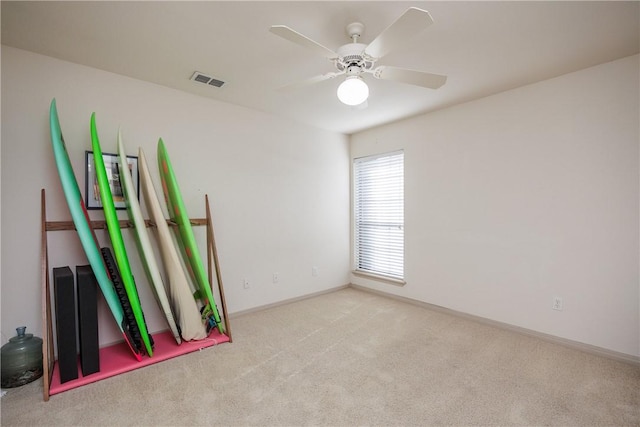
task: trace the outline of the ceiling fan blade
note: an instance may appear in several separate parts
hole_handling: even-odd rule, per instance
[[[306,86],[324,81],[335,77],[339,75],[344,74],[344,72],[340,72],[338,73],[334,72],[330,72],[322,75],[315,76],[311,78],[297,82],[292,83],[278,88],[277,91],[282,92],[287,92],[297,90]]]
[[[270,27],[270,32],[299,45],[312,50],[318,54],[330,59],[334,59],[338,57],[338,55],[330,49],[301,34],[290,28],[284,25],[274,25]]]
[[[364,52],[372,58],[380,58],[387,54],[397,46],[400,46],[410,38],[425,29],[434,22],[429,12],[415,7],[411,7],[400,17],[373,40],[366,48]]]
[[[436,89],[442,86],[447,81],[447,76],[412,70],[388,66],[381,66],[373,70],[374,77],[379,79],[395,81],[428,88],[432,89]]]

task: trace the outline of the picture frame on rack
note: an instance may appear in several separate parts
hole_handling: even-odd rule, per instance
[[[126,203],[123,186],[120,181],[120,164],[118,155],[110,153],[102,153],[109,184],[113,198],[114,205],[117,210],[122,210],[126,209]],[[90,210],[96,210],[103,209],[103,205],[101,200],[95,166],[93,151],[85,151],[85,198],[86,208]],[[134,156],[127,156],[127,163],[132,175],[133,184],[136,191],[136,196],[139,201],[139,180],[138,157]]]

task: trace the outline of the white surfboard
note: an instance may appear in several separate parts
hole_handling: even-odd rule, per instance
[[[148,233],[137,196],[137,192],[134,186],[131,174],[126,157],[126,152],[123,143],[120,128],[118,134],[118,153],[121,167],[120,174],[120,178],[126,202],[127,210],[130,220],[133,222],[138,251],[157,301],[164,315],[168,325],[177,343],[181,343],[180,334],[171,309],[167,295],[165,286],[162,279],[150,241]]]
[[[187,341],[203,339],[207,337],[207,333],[197,305],[190,288],[187,276],[182,265],[174,243],[150,175],[143,150],[139,147],[139,163],[141,187],[149,213],[156,226],[161,253],[167,278],[168,291],[177,323],[179,327],[182,338]]]

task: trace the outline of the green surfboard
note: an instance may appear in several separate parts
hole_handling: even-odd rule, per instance
[[[204,304],[202,313],[203,317],[208,318],[212,316],[218,330],[222,335],[225,331],[211,289],[207,274],[201,259],[189,218],[178,185],[169,157],[162,139],[160,138],[158,144],[158,162],[164,195],[166,200],[170,218],[178,224],[179,234],[179,241],[185,261],[199,289],[199,298]]]
[[[104,162],[95,122],[95,112],[91,116],[91,138],[97,179],[106,222],[109,234],[117,263],[131,308],[143,342],[148,355],[152,357],[153,353],[151,338],[148,333],[136,287],[131,271],[116,212]]]
[[[106,302],[128,346],[138,361],[143,359],[133,343],[131,333],[128,329],[124,313],[111,276],[106,268],[104,260],[99,248],[98,242],[91,227],[85,204],[78,186],[66,148],[59,121],[57,109],[56,100],[52,99],[50,110],[50,125],[52,145],[57,168],[63,190],[74,224],[79,236],[81,243]]]

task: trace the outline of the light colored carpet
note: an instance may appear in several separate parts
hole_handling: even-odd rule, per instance
[[[232,318],[234,341],[53,396],[48,403],[42,401],[42,380],[11,390],[1,401],[1,425],[217,425],[297,426],[302,425],[549,425],[576,426],[599,425],[640,425],[640,367],[616,361],[359,290],[349,288],[297,302]]]

